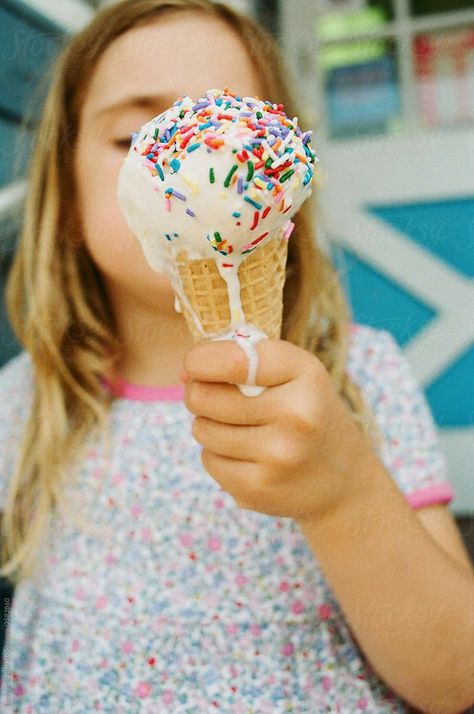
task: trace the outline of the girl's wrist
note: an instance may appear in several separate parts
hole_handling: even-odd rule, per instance
[[[383,466],[373,451],[368,447],[361,451],[357,458],[353,463],[344,485],[341,489],[339,497],[324,507],[316,514],[312,514],[296,520],[303,532],[310,533],[316,530],[325,530],[337,524],[353,524],[362,523],[364,519],[369,518],[377,498],[381,494],[377,492],[384,488],[384,478],[390,479]],[[395,484],[391,483],[392,487],[396,488]],[[381,478],[381,469],[383,473]]]

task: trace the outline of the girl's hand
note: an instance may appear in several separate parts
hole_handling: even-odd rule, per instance
[[[241,507],[272,515],[290,517],[301,523],[319,518],[352,498],[360,485],[358,476],[364,472],[363,462],[371,453],[370,446],[350,416],[348,408],[337,393],[323,364],[316,356],[286,341],[267,339],[258,343],[259,362],[256,383],[268,387],[260,396],[250,398],[242,395],[236,385],[246,383],[248,364],[244,350],[230,340],[201,343],[190,350],[184,359],[185,405],[196,417],[193,421],[192,434],[203,447],[201,458],[204,467]]]

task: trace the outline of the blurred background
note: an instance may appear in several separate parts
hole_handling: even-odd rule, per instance
[[[284,51],[305,111],[299,122],[315,130],[314,143],[323,170],[317,210],[318,237],[337,265],[356,321],[390,331],[404,351],[433,412],[457,497],[451,504],[469,548],[474,555],[474,295],[472,282],[474,264],[474,0],[232,0],[228,4],[257,18],[276,38]],[[5,314],[3,291],[19,228],[18,209],[25,191],[22,175],[29,162],[27,135],[19,130],[22,120],[33,126],[45,91],[48,67],[68,35],[80,29],[104,2],[81,0],[0,0],[0,366],[20,350],[11,332]]]

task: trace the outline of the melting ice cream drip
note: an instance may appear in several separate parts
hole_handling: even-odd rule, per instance
[[[246,385],[237,385],[241,392],[245,396],[252,397],[260,395],[266,387],[256,385],[256,378],[259,361],[258,351],[256,346],[262,339],[266,339],[267,335],[254,325],[245,324],[227,332],[214,338],[215,341],[224,340],[232,340],[241,347],[244,351],[248,360],[248,371]]]
[[[240,281],[238,275],[238,270],[245,256],[242,256],[242,258],[234,259],[231,267],[225,267],[223,260],[217,259],[216,264],[219,272],[226,284],[227,288],[227,294],[231,320],[230,327],[238,326],[245,321],[245,315],[242,306],[240,295]]]
[[[248,360],[248,373],[245,385],[237,385],[242,394],[246,396],[257,396],[263,392],[265,387],[257,386],[255,382],[259,360],[256,345],[261,339],[266,339],[267,335],[254,325],[246,323],[240,296],[240,284],[238,273],[239,266],[247,256],[240,256],[238,260],[234,258],[232,267],[224,267],[222,259],[216,261],[219,272],[226,283],[229,306],[231,318],[230,329],[223,337],[215,338],[220,340],[231,339],[243,349]]]

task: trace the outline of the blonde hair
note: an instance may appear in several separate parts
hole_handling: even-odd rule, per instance
[[[31,575],[39,544],[45,536],[53,509],[61,506],[63,480],[77,474],[88,437],[97,427],[106,438],[112,395],[102,387],[101,375],[108,374],[120,352],[112,315],[99,274],[81,239],[80,216],[74,212],[72,158],[80,110],[89,80],[104,50],[118,37],[134,27],[158,21],[162,13],[189,11],[204,13],[227,24],[238,34],[252,61],[266,100],[282,103],[288,115],[297,116],[304,125],[304,115],[290,94],[288,78],[277,47],[269,34],[249,18],[211,0],[126,0],[101,11],[83,31],[72,38],[57,62],[36,138],[36,146],[31,168],[23,229],[7,284],[7,309],[14,332],[31,357],[35,378],[31,410],[26,423],[2,521],[2,567],[0,573],[16,582]],[[346,402],[355,421],[369,440],[378,437],[375,423],[357,385],[346,374],[351,316],[336,270],[316,242],[312,217],[314,209],[309,199],[294,218],[295,228],[290,243],[285,287],[282,338],[315,354],[324,364],[337,391]]]

